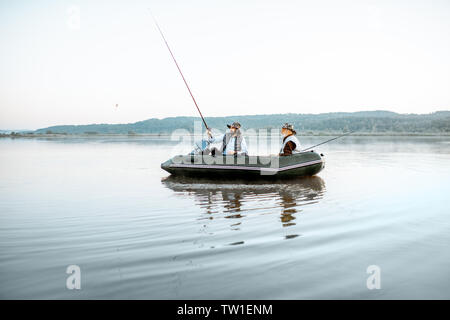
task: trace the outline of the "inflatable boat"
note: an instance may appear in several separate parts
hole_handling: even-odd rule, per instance
[[[220,156],[202,155],[179,155],[172,158],[161,164],[161,168],[173,175],[181,176],[226,177],[256,178],[260,177],[269,178],[301,177],[306,176],[312,176],[320,172],[326,166],[322,155],[312,151],[294,154],[289,156]]]

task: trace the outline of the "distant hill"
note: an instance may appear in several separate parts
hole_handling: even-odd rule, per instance
[[[450,111],[441,111],[428,114],[400,114],[388,111],[364,111],[349,113],[345,112],[314,114],[291,114],[252,115],[221,117],[209,117],[205,118],[211,128],[224,129],[226,125],[236,121],[240,122],[244,129],[279,128],[286,122],[292,123],[299,133],[335,132],[354,131],[365,133],[450,133]],[[171,117],[158,120],[154,118],[134,123],[120,124],[61,125],[38,129],[34,133],[38,134],[51,133],[74,134],[147,134],[170,133],[176,129],[185,129],[193,133],[194,120],[201,120],[197,117]]]

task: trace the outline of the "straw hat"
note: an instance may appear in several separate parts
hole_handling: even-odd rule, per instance
[[[281,127],[284,129],[290,130],[293,134],[296,134],[296,130],[295,132],[294,127],[292,124],[286,123]]]

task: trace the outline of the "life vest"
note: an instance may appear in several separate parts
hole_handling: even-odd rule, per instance
[[[241,134],[239,134],[234,138],[236,138],[234,142],[234,150],[232,151],[240,152],[241,150],[241,146],[243,138]],[[226,147],[231,139],[233,138],[233,134],[231,132],[227,132],[224,136],[221,150],[223,152],[225,151]]]
[[[292,134],[284,138],[283,143],[283,145],[280,151],[280,153],[283,153],[283,151],[286,145],[289,141],[293,142],[295,144],[295,148],[296,149],[292,150],[293,155],[295,153],[300,153],[301,151],[300,147],[300,143],[296,136]]]

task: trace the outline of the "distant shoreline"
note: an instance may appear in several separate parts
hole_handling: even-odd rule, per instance
[[[67,139],[80,138],[104,138],[125,137],[130,138],[143,137],[156,138],[154,137],[166,138],[170,138],[171,134],[163,133],[155,134],[157,133],[139,134],[69,134],[55,133],[49,134],[12,133],[8,134],[0,134],[0,138],[63,138]],[[437,137],[441,136],[446,137],[450,137],[450,133],[427,133],[405,132],[401,133],[397,132],[375,133],[361,132],[359,133],[353,133],[348,136],[365,136],[369,137],[374,136],[410,136],[421,137],[430,136]],[[343,134],[342,132],[319,132],[315,133],[300,133],[296,135],[300,137],[317,136],[337,136]],[[193,133],[189,135],[194,137]],[[247,135],[251,137],[255,135]],[[201,135],[194,135],[199,136]]]
[[[211,117],[205,118],[209,127],[226,129],[226,125],[237,121],[243,124],[244,132],[250,133],[255,130],[267,130],[268,135],[273,129],[279,131],[282,125],[287,122],[293,125],[299,134],[305,136],[327,136],[338,135],[351,131],[358,135],[371,136],[384,136],[388,135],[403,136],[450,136],[450,111],[439,111],[428,114],[400,114],[388,111],[376,110],[374,111],[364,111],[349,113],[344,112],[317,114],[284,114]],[[133,123],[111,124],[59,125],[33,130],[0,130],[0,134],[18,137],[19,136],[29,137],[38,135],[42,137],[69,136],[85,137],[98,136],[108,137],[115,136],[158,136],[169,135],[176,130],[181,133],[195,133],[203,126],[199,117],[172,117],[161,119],[153,118]]]

